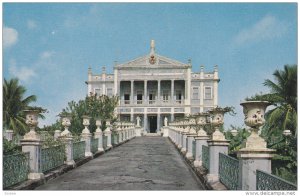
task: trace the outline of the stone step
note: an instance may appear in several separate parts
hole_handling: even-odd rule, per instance
[[[150,137],[155,136],[161,137],[161,134],[159,133],[145,133],[144,136],[152,136]]]

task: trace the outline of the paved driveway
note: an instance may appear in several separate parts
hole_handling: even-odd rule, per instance
[[[138,137],[104,154],[57,178],[49,181],[45,184],[35,189],[39,190],[201,190],[202,187],[200,182],[190,170],[173,145],[167,138],[159,137]]]

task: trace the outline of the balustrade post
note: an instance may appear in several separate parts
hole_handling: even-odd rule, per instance
[[[103,133],[101,129],[101,126],[102,124],[100,119],[96,119],[96,125],[97,127],[95,132],[94,135],[95,138],[98,138],[98,150],[99,152],[103,152],[104,151],[103,144]]]
[[[73,158],[73,137],[70,131],[69,132],[69,128],[71,125],[71,115],[60,115],[61,119],[61,122],[64,128],[64,131],[60,133],[59,129],[58,131],[57,129],[55,133],[58,140],[59,138],[65,145],[66,159],[65,164],[68,165],[72,165],[73,167],[75,166],[75,162]]]
[[[29,152],[29,170],[28,179],[40,179],[44,178],[44,174],[42,173],[41,172],[41,153],[42,143],[40,135],[36,133],[35,128],[37,127],[38,123],[38,114],[41,112],[38,110],[24,110],[24,111],[26,115],[26,124],[29,126],[30,130],[29,132],[25,134],[23,139],[21,140],[22,152]]]
[[[187,149],[186,158],[189,159],[193,159],[193,142],[196,140],[194,139],[197,135],[197,134],[194,128],[191,128],[190,131],[189,135],[187,135],[188,140]]]
[[[119,123],[117,130],[119,134],[119,139],[118,137],[119,141],[119,144],[121,144],[123,140],[122,131],[121,126]]]
[[[12,141],[13,139],[13,130],[6,130],[5,133],[5,137],[8,141]]]
[[[83,124],[85,127],[82,131],[81,136],[81,140],[84,141],[85,141],[85,157],[93,157],[93,153],[91,151],[91,142],[92,134],[91,134],[89,129],[88,128],[89,124],[90,126],[90,117],[85,115],[81,117],[83,118]]]
[[[108,119],[106,122],[106,128],[104,132],[105,136],[107,136],[107,145],[108,149],[111,148],[112,148],[111,139],[111,127],[110,122]]]
[[[267,173],[271,173],[271,160],[275,151],[275,150],[267,148],[267,144],[264,139],[260,137],[258,133],[259,127],[263,125],[265,121],[264,118],[265,111],[269,103],[264,101],[250,101],[248,102],[241,103],[244,109],[245,119],[245,124],[251,128],[251,135],[249,136],[244,144],[244,148],[240,149],[237,153],[239,161],[239,167],[240,173],[239,180],[239,184],[238,188],[241,190],[247,190],[252,191],[256,190],[256,171],[261,170]]]
[[[202,165],[202,146],[208,146],[207,141],[209,138],[205,131],[201,128],[198,132],[197,136],[195,137],[196,145],[195,159],[194,164],[195,167],[201,167]]]
[[[209,149],[209,171],[207,177],[209,183],[213,183],[219,181],[219,153],[228,154],[228,150],[229,142],[230,141],[226,140],[224,134],[219,131],[215,131],[212,135],[211,140],[209,140],[207,141]]]

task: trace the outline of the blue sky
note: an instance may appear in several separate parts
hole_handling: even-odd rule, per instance
[[[297,3],[210,3],[126,3],[97,3],[81,4],[67,3],[63,4],[35,3],[3,3],[3,77],[7,79],[14,77],[18,77],[23,85],[28,89],[27,94],[35,94],[38,98],[36,105],[49,109],[46,120],[42,121],[40,125],[51,124],[57,119],[56,115],[67,106],[68,101],[83,99],[87,92],[86,80],[88,66],[92,67],[93,72],[100,73],[103,65],[107,65],[107,72],[112,73],[113,61],[124,62],[148,53],[151,38],[155,40],[157,53],[184,62],[192,58],[193,72],[199,72],[201,64],[205,66],[205,71],[212,71],[214,65],[218,65],[221,81],[219,85],[219,100],[220,106],[235,106],[237,115],[233,117],[225,116],[225,122],[226,128],[231,124],[240,126],[244,125],[242,109],[239,104],[244,98],[267,90],[262,84],[265,78],[272,79],[272,74],[275,69],[282,69],[285,64],[297,64]]]

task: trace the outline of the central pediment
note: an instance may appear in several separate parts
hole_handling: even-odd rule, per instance
[[[115,68],[158,68],[187,68],[192,67],[188,64],[185,64],[175,60],[156,54],[150,54],[135,59],[131,61],[121,64],[116,65]]]

